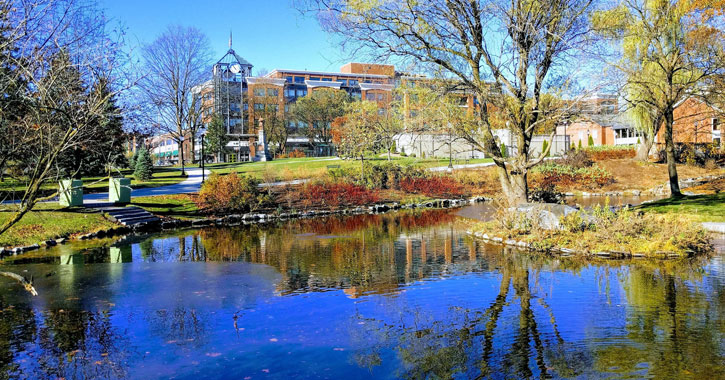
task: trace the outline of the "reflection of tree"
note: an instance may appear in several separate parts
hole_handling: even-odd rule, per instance
[[[375,336],[381,337],[376,349],[366,349],[355,354],[354,359],[361,365],[379,364],[379,350],[385,347],[396,347],[405,369],[398,375],[403,378],[450,378],[454,377],[481,378],[505,374],[507,378],[543,378],[552,376],[579,377],[590,364],[586,354],[568,347],[558,332],[554,315],[544,302],[532,302],[540,297],[531,282],[536,282],[540,268],[548,267],[551,260],[544,257],[510,254],[502,255],[498,252],[492,255],[476,250],[475,255],[485,255],[489,265],[499,268],[501,277],[499,291],[489,306],[482,308],[453,307],[444,315],[428,315],[420,310],[400,310],[395,314],[412,316],[402,321],[389,322],[357,316],[359,321],[352,324],[364,330],[353,332],[353,339]],[[553,334],[542,332],[542,326],[546,326],[547,331],[552,330]],[[500,318],[507,314],[505,324]],[[513,320],[517,321],[514,327],[510,325]],[[512,315],[518,315],[518,319],[511,319]]]
[[[51,310],[39,315],[29,310],[9,310],[5,309],[0,320],[0,346],[2,370],[0,378],[21,378],[44,379],[73,378],[122,378],[126,376],[126,363],[132,355],[131,348],[125,335],[112,326],[109,313],[104,311],[94,312],[78,310]],[[22,352],[23,360],[18,362],[14,352]]]
[[[697,268],[688,272],[682,267],[675,269],[637,266],[630,269],[622,280],[629,305],[626,321],[626,336],[615,336],[610,339],[619,343],[615,345],[601,345],[596,352],[596,366],[599,371],[618,373],[633,373],[647,369],[648,377],[659,378],[691,378],[706,379],[725,378],[725,348],[722,343],[725,339],[723,325],[723,302],[713,302],[706,294],[716,294],[722,286],[716,277],[703,276]]]
[[[169,310],[165,309],[148,312],[145,318],[147,321],[152,332],[169,344],[188,345],[199,347],[205,345],[208,334],[206,325],[208,321],[204,320],[207,314],[201,313],[195,309],[179,306]]]

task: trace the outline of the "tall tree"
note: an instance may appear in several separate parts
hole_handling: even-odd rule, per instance
[[[218,114],[213,114],[205,136],[205,148],[207,152],[216,155],[216,162],[221,162],[224,151],[229,140],[226,129],[222,120]]]
[[[596,12],[593,16],[593,22],[600,34],[621,43],[622,55],[621,61],[613,64],[626,75],[626,87],[627,101],[633,104],[639,114],[653,123],[651,135],[645,133],[646,145],[659,131],[659,123],[663,122],[670,188],[672,196],[681,196],[678,179],[673,131],[675,105],[691,96],[707,97],[719,91],[708,85],[716,77],[725,74],[725,68],[723,64],[722,33],[712,25],[716,22],[712,17],[717,13],[711,1],[694,2],[681,0],[626,0],[605,11]]]
[[[379,117],[377,104],[375,102],[363,101],[348,103],[345,108],[345,115],[336,119],[332,122],[331,129],[332,141],[336,144],[339,156],[359,159],[361,163],[361,175],[364,175],[365,155],[373,150],[378,140],[378,136],[375,129],[371,126],[376,124]]]
[[[183,143],[185,138],[198,124],[199,113],[195,104],[198,100],[194,95],[192,90],[210,78],[211,74],[212,51],[207,36],[194,27],[170,26],[155,40],[142,48],[141,54],[143,59],[145,76],[139,84],[150,106],[148,117],[153,120],[158,116],[158,133],[168,133],[179,145],[180,159],[182,166],[182,174],[184,174],[184,155]]]
[[[303,130],[310,144],[317,153],[319,147],[325,147],[326,151],[322,153],[329,155],[332,136],[330,132],[331,124],[335,119],[344,115],[346,103],[350,102],[350,97],[345,91],[322,88],[312,90],[307,96],[297,100],[293,106],[291,118],[305,124]]]
[[[571,78],[563,68],[574,61],[583,47],[590,42],[587,37],[589,12],[594,0],[510,1],[498,0],[436,0],[421,2],[402,0],[376,1],[316,0],[298,0],[299,8],[316,13],[324,29],[344,36],[358,47],[366,49],[379,58],[400,58],[410,60],[441,72],[443,76],[456,79],[462,87],[474,93],[481,104],[476,127],[460,132],[468,142],[491,156],[499,169],[499,177],[504,193],[511,203],[527,202],[528,193],[527,176],[529,170],[543,160],[544,156],[530,157],[529,146],[534,133],[540,124],[551,122],[562,116],[557,112],[543,112],[542,95],[556,91]],[[501,113],[507,122],[500,127],[509,129],[515,139],[516,153],[509,158],[503,157],[495,141],[493,112]],[[502,89],[509,96],[501,96]]]

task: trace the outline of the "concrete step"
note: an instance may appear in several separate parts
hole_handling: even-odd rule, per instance
[[[120,223],[126,226],[127,226],[131,227],[139,224],[150,223],[155,223],[160,222],[160,219],[152,216],[153,217],[136,218],[132,220],[122,221]]]
[[[109,218],[126,226],[132,226],[144,223],[152,223],[159,222],[160,219],[142,208],[136,207],[127,207],[123,208],[110,208],[101,210],[109,215]]]

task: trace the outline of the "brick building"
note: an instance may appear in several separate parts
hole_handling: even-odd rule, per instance
[[[696,98],[688,98],[676,105],[674,110],[673,139],[674,143],[707,144],[714,143],[722,145],[722,112],[701,100]],[[664,128],[660,128],[656,140],[659,143],[664,143]]]

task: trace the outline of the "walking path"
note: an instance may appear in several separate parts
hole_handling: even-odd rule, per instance
[[[177,184],[152,188],[133,189],[130,196],[134,197],[140,197],[164,195],[185,194],[198,192],[201,186],[203,176],[202,169],[197,168],[186,169],[187,179]],[[100,204],[108,201],[108,192],[104,193],[84,194],[84,205],[88,206]],[[204,170],[207,176],[212,172],[208,169]]]

